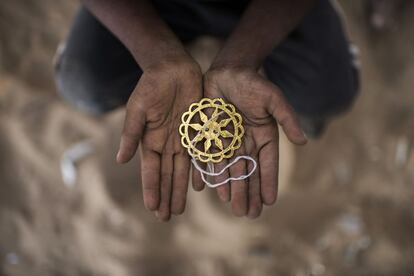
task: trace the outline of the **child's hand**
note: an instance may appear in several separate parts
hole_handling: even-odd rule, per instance
[[[306,139],[300,128],[298,121],[293,110],[286,101],[279,88],[261,76],[254,70],[247,68],[233,68],[229,67],[209,70],[204,76],[204,96],[211,98],[221,97],[226,101],[235,105],[242,116],[245,129],[245,134],[241,148],[236,151],[236,155],[248,155],[258,161],[258,166],[254,174],[245,180],[232,181],[231,186],[227,184],[217,188],[218,195],[224,201],[231,201],[233,213],[238,216],[246,215],[252,218],[258,217],[262,209],[262,204],[270,205],[274,203],[277,196],[278,174],[278,132],[277,121],[281,126],[292,143],[299,144],[306,144]],[[237,177],[252,169],[252,164],[247,165],[246,161],[240,161],[230,168],[230,176]]]
[[[181,146],[178,128],[181,121],[181,116],[191,103],[199,101],[202,95],[202,75],[198,64],[189,58],[168,61],[146,68],[128,102],[124,127],[117,159],[121,163],[128,162],[136,153],[139,142],[142,141],[141,150],[141,167],[144,203],[147,209],[155,211],[158,218],[162,220],[168,220],[171,214],[180,214],[184,211],[186,199],[190,161],[186,150]]]

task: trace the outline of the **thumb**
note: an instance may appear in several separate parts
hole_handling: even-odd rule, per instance
[[[282,128],[289,140],[293,143],[298,145],[302,145],[306,143],[307,139],[304,133],[301,128],[295,112],[289,104],[282,94],[278,89],[274,89],[271,95],[272,95],[268,105],[268,112],[278,123]]]

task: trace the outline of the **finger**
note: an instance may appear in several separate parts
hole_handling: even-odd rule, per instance
[[[129,104],[127,108],[125,120],[121,138],[120,145],[117,155],[117,162],[122,163],[129,162],[135,154],[138,147],[139,142],[143,134],[145,123],[145,113],[141,108],[136,105]]]
[[[174,163],[173,182],[172,186],[173,188],[172,192],[171,207],[171,213],[177,215],[182,214],[184,211],[186,202],[186,198],[188,186],[189,170],[190,166],[189,162],[189,158],[186,152],[175,154],[174,159]]]
[[[143,194],[144,204],[147,209],[153,211],[158,209],[160,201],[160,155],[152,150],[146,149],[143,146],[141,157],[141,172],[142,178]]]
[[[231,183],[231,204],[234,215],[239,216],[245,216],[247,213],[248,204],[247,200],[248,186],[246,180],[232,180]],[[243,159],[232,165],[230,168],[230,173],[231,177],[238,177],[242,175],[246,174],[246,163]]]
[[[196,169],[194,165],[192,165],[192,185],[194,190],[196,191],[200,191],[204,189],[205,185],[201,177],[201,173]],[[198,164],[201,168],[205,170],[205,165],[200,162]]]
[[[275,203],[277,197],[278,181],[278,138],[276,133],[275,135],[276,138],[271,141],[261,148],[259,155],[260,172],[261,190],[261,194],[263,203],[267,205],[271,205]]]
[[[156,215],[160,220],[164,221],[168,221],[170,218],[170,206],[172,186],[173,166],[173,155],[164,153],[161,158],[161,176],[160,199],[160,204]]]
[[[230,185],[231,184],[227,183],[216,188],[217,193],[219,198],[222,202],[229,202],[230,200]],[[219,183],[229,178],[229,171],[225,170],[222,175],[215,177],[215,183]],[[224,168],[228,163],[228,161],[224,159],[223,161],[214,166],[216,172],[218,172]]]
[[[267,106],[268,111],[281,126],[286,134],[289,140],[293,143],[301,145],[306,143],[307,141],[306,137],[301,129],[299,122],[297,118],[296,114],[279,89],[273,84],[269,82],[266,82],[267,89],[271,96]]]
[[[247,216],[252,219],[256,218],[261,215],[262,207],[262,203],[260,183],[260,165],[259,163],[254,172],[248,179],[248,203],[249,203]],[[253,162],[249,161],[251,162],[248,162],[248,172],[252,171],[254,167]],[[258,155],[253,158],[258,162]]]

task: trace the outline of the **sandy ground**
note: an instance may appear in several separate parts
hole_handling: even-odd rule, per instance
[[[60,1],[5,1],[0,6],[0,275],[213,275],[414,275],[414,97],[412,93],[414,81],[414,57],[411,53],[414,37],[412,13],[407,11],[402,14],[397,29],[378,34],[367,30],[359,0],[348,1],[346,6],[352,38],[360,46],[362,59],[362,92],[352,111],[331,123],[326,135],[302,148],[290,146],[283,138],[281,144],[281,193],[277,205],[266,209],[262,217],[254,221],[232,217],[228,207],[218,203],[212,191],[190,193],[186,214],[166,224],[159,222],[143,208],[137,170],[137,160],[126,166],[115,165],[114,159],[123,117],[123,109],[99,118],[88,117],[64,105],[54,92],[52,77],[52,58],[57,44],[66,33],[75,5]],[[94,152],[78,164],[78,179],[74,186],[63,184],[59,163],[63,153],[72,145],[87,138],[92,143]],[[192,46],[193,53],[202,64],[207,64],[217,45],[209,39]]]

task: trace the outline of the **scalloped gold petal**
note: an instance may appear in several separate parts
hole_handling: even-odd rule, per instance
[[[233,134],[226,130],[222,130],[220,133],[220,135],[224,138],[228,138],[233,137]]]
[[[195,123],[193,124],[189,124],[190,127],[197,131],[203,130],[202,129],[202,125],[198,124],[199,123]]]

